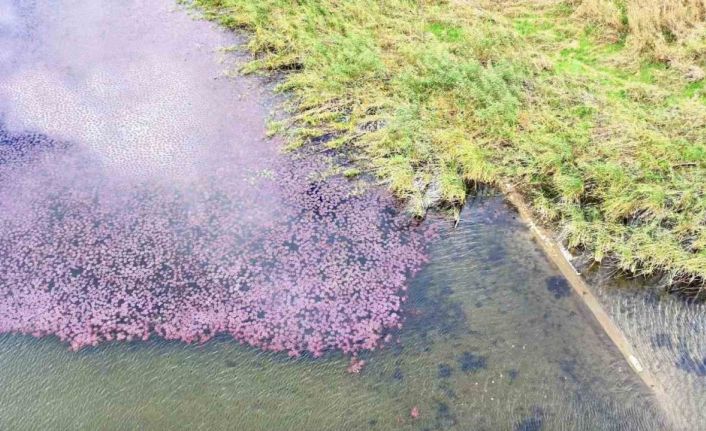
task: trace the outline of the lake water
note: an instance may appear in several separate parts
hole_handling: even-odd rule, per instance
[[[635,374],[502,198],[482,189],[466,207],[457,226],[434,214],[420,225],[401,214],[392,197],[363,181],[340,178],[327,154],[281,154],[278,141],[265,138],[265,123],[273,104],[268,85],[256,79],[226,76],[243,58],[222,48],[239,43],[237,38],[193,17],[167,0],[125,2],[62,0],[39,2],[0,0],[0,333],[0,429],[287,429],[654,430],[672,427],[671,418]],[[681,367],[702,372],[697,358]]]

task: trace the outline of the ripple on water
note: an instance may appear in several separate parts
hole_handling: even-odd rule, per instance
[[[264,120],[267,112],[254,81],[224,79],[213,51],[235,39],[160,5],[89,3],[50,7],[42,3],[29,6],[12,1],[12,26],[29,31],[1,33],[2,43],[25,44],[29,49],[14,54],[16,68],[0,71],[0,112],[4,123],[0,129],[0,266],[0,332],[20,332],[37,336],[56,335],[75,349],[111,340],[146,339],[152,335],[189,342],[204,342],[219,333],[228,333],[241,342],[269,350],[319,356],[332,349],[352,353],[378,346],[386,333],[401,326],[400,313],[406,281],[424,262],[424,231],[398,215],[391,198],[380,191],[351,195],[350,184],[340,178],[323,179],[318,173],[329,168],[329,160],[323,156],[294,159],[280,155],[275,142],[265,140]],[[154,28],[166,15],[172,20],[171,29]],[[105,32],[108,16],[114,31]],[[226,66],[238,60],[227,56]]]
[[[701,303],[688,302],[676,297],[658,294],[659,290],[652,287],[649,281],[639,279],[606,281],[605,274],[600,272],[592,274],[601,300],[606,304],[616,322],[634,344],[638,356],[643,366],[650,370],[664,389],[667,395],[673,402],[666,406],[677,425],[683,429],[690,429],[695,424],[706,424],[706,414],[703,407],[706,403],[706,392],[704,388],[706,381],[706,341],[702,335],[706,326],[706,306]]]
[[[292,161],[278,154],[276,141],[265,140],[263,88],[251,79],[225,79],[221,71],[239,60],[221,53],[224,64],[213,62],[218,47],[238,40],[172,9],[171,1],[82,1],[30,2],[0,1],[0,24],[14,29],[0,34],[0,65],[0,243],[0,266],[12,269],[0,275],[0,330],[63,335],[65,340],[0,334],[0,429],[325,429],[566,429],[612,429],[625,424],[640,430],[663,429],[653,406],[620,357],[601,339],[571,295],[558,300],[545,281],[558,275],[532,243],[529,234],[503,200],[487,195],[469,204],[456,230],[439,221],[441,240],[432,242],[431,261],[422,270],[427,242],[424,231],[400,218],[386,193],[349,194],[350,183],[314,174],[329,164],[324,155],[308,162]],[[356,351],[367,364],[358,375],[345,373],[349,359],[336,352],[315,360],[314,354],[335,350]],[[367,352],[386,334],[390,334],[388,348]],[[70,353],[65,344],[73,341],[82,350]],[[285,352],[311,352],[292,359]],[[241,346],[225,333],[251,345]]]

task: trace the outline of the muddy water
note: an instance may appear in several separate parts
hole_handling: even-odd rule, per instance
[[[350,195],[355,186],[337,177],[322,179],[315,175],[329,164],[325,158],[294,160],[277,152],[277,142],[264,139],[267,90],[253,79],[227,79],[224,73],[241,59],[218,49],[238,41],[163,1],[0,1],[0,150],[1,259],[0,358],[0,429],[624,429],[647,430],[668,428],[650,395],[501,198],[488,193],[469,203],[456,229],[434,217],[418,228],[397,214],[390,196],[371,190]],[[361,350],[359,357],[367,363],[358,375],[346,372],[350,359],[339,350]]]

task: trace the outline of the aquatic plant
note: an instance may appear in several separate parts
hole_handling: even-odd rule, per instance
[[[468,373],[475,372],[479,370],[483,369],[487,367],[487,357],[475,354],[471,352],[464,352],[458,360],[462,371]]]
[[[438,377],[443,379],[451,377],[451,376],[453,372],[453,368],[447,364],[439,364],[438,367]]]
[[[547,278],[546,283],[547,290],[554,295],[555,298],[558,299],[564,298],[570,296],[572,291],[570,286],[564,277],[558,276],[552,276]]]
[[[311,157],[295,161],[283,158],[272,163],[269,176],[246,172],[235,156],[222,155],[220,165],[208,165],[198,180],[172,184],[147,178],[117,177],[107,172],[78,146],[52,145],[48,139],[0,132],[0,297],[0,332],[19,332],[36,336],[55,335],[77,349],[106,341],[146,339],[154,334],[166,339],[202,343],[220,333],[228,333],[241,342],[266,350],[319,356],[332,349],[352,354],[379,346],[388,332],[401,326],[401,310],[406,282],[424,261],[424,231],[397,214],[390,196],[373,191],[351,197],[347,180],[340,178],[321,179],[315,175],[327,163],[323,157]]]

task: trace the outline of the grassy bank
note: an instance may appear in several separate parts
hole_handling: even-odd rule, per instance
[[[706,88],[703,78],[706,61],[705,4],[700,0],[519,0],[515,1],[231,0],[195,0],[210,16],[229,28],[245,29],[251,36],[247,47],[255,56],[244,72],[286,72],[279,89],[291,93],[291,118],[272,127],[286,136],[291,147],[319,142],[348,154],[359,170],[376,174],[419,215],[431,206],[458,208],[474,183],[512,183],[533,206],[537,218],[555,227],[570,248],[578,249],[601,261],[638,274],[666,273],[673,282],[701,285],[706,278]]]

